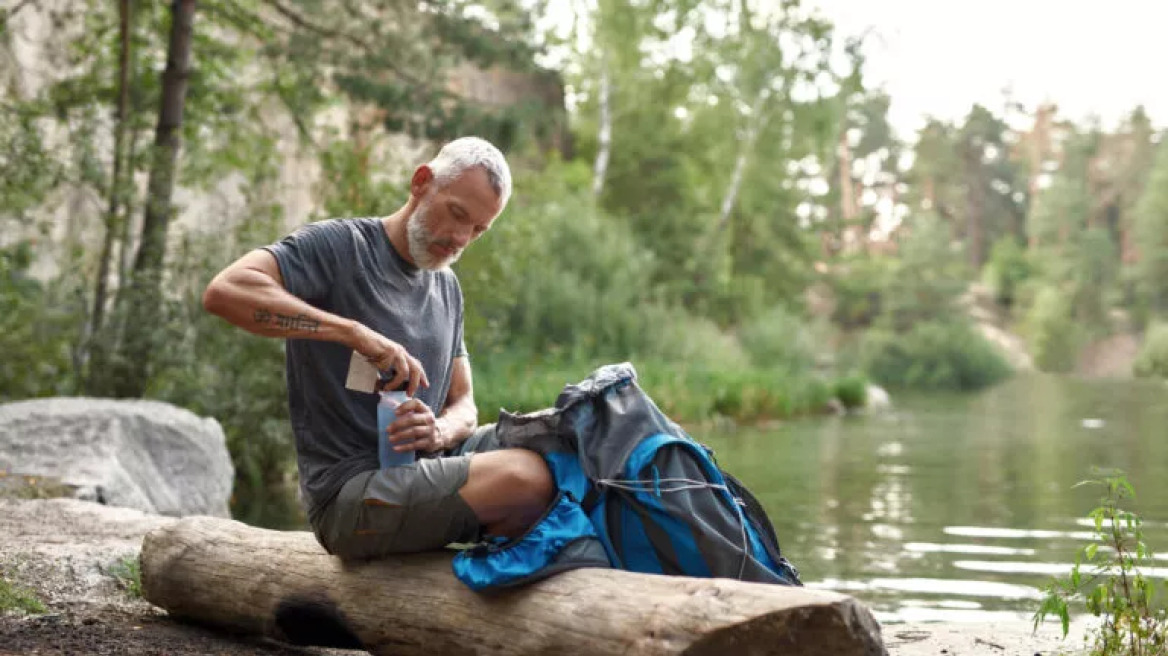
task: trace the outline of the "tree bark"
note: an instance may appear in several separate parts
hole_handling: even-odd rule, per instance
[[[115,113],[113,159],[107,211],[105,218],[105,233],[99,260],[99,268],[95,284],[93,306],[89,323],[87,337],[84,341],[87,345],[98,338],[103,326],[110,271],[112,265],[114,244],[119,225],[121,200],[127,188],[124,181],[125,139],[128,120],[130,53],[131,44],[130,31],[130,0],[119,0],[120,34],[119,73],[119,93]]]
[[[598,146],[597,154],[594,164],[594,175],[592,189],[593,196],[599,198],[604,186],[611,149],[612,124],[611,111],[611,85],[608,64],[604,62],[601,74],[599,94],[599,117]]]
[[[119,397],[137,397],[143,394],[148,380],[154,339],[161,310],[161,283],[169,222],[172,214],[172,199],[190,63],[192,29],[195,0],[174,0],[171,11],[171,27],[166,68],[162,76],[162,90],[145,211],[138,250],[129,284],[125,330],[120,357],[113,362],[115,372],[109,377],[112,395]]]
[[[488,596],[475,593],[453,578],[450,552],[431,552],[362,563],[347,563],[326,554],[308,532],[279,532],[250,527],[238,522],[207,517],[189,517],[147,534],[140,557],[144,598],[177,617],[230,631],[264,635],[290,643],[366,649],[374,654],[571,654],[582,656],[619,653],[633,655],[698,654],[885,655],[879,627],[868,610],[855,599],[835,593],[735,581],[640,574],[608,569],[578,569],[514,591]]]
[[[766,116],[764,112],[766,101],[769,97],[769,78],[758,93],[747,120],[745,132],[742,138],[729,185],[720,206],[719,217],[716,227],[716,232],[721,232],[726,229],[737,198],[750,156],[753,152],[758,136],[764,128],[766,123]]]

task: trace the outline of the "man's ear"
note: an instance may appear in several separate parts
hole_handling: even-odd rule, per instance
[[[425,195],[434,179],[434,175],[432,170],[428,165],[424,164],[417,167],[411,179],[411,195],[420,199]]]

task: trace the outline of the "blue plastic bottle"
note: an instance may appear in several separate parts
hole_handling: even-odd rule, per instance
[[[379,392],[380,397],[377,407],[378,438],[380,467],[383,469],[416,462],[416,451],[401,452],[395,451],[389,440],[387,428],[396,419],[396,408],[410,398],[404,390],[392,391],[386,390]]]

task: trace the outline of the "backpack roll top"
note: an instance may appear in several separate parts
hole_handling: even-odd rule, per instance
[[[544,514],[527,532],[515,539],[492,538],[455,556],[452,565],[456,578],[475,591],[487,593],[535,582],[561,572],[584,567],[609,567],[609,560],[588,517],[570,494],[561,491]]]

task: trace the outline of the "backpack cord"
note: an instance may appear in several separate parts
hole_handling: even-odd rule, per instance
[[[726,484],[714,484],[700,479],[676,478],[657,478],[652,480],[622,479],[596,479],[595,484],[601,487],[609,487],[630,492],[655,492],[658,497],[661,492],[676,492],[694,489],[713,489],[724,490],[730,493],[741,526],[743,555],[737,580],[742,580],[749,555],[749,541],[747,533],[746,518],[740,505],[742,501],[735,497]],[[662,486],[663,483],[676,484],[672,486]]]

